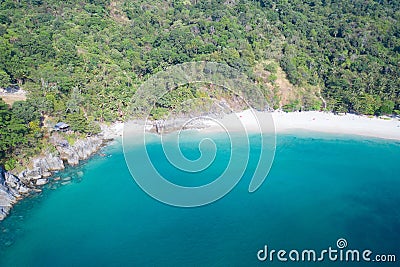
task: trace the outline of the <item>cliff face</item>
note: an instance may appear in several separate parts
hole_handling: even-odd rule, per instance
[[[103,143],[103,139],[96,136],[90,137],[76,141],[74,145],[69,145],[67,141],[55,136],[52,141],[58,151],[56,153],[52,153],[32,159],[32,168],[23,171],[17,175],[14,175],[0,168],[0,221],[6,217],[12,207],[17,201],[30,194],[30,192],[37,189],[48,182],[48,177],[50,177],[53,171],[61,170],[65,168],[64,162],[72,166],[77,165],[80,160],[84,160],[94,153],[99,150]]]
[[[61,159],[66,161],[69,165],[74,166],[78,164],[80,160],[84,160],[94,153],[99,149],[103,142],[102,138],[96,137],[88,137],[88,138],[76,141],[76,142],[73,146],[65,145],[56,145],[57,149],[60,154]]]
[[[4,219],[6,215],[7,215],[13,204],[15,204],[18,200],[22,198],[22,194],[28,193],[29,189],[16,177],[0,168],[0,220]]]

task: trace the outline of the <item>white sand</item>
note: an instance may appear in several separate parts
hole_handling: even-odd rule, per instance
[[[393,139],[400,140],[400,123],[399,119],[390,119],[388,120],[375,117],[361,116],[352,114],[340,115],[336,115],[332,113],[322,112],[304,112],[282,113],[274,112],[273,116],[277,131],[278,132],[286,131],[295,129],[299,129],[313,131],[329,133],[344,134],[356,135],[389,139]]]
[[[258,117],[262,125],[265,124],[263,129],[271,129],[272,125],[268,123],[263,123],[268,121],[268,117],[272,115],[275,128],[277,133],[298,130],[313,131],[326,133],[356,135],[380,138],[400,140],[400,123],[399,119],[383,119],[375,117],[360,116],[352,114],[340,115],[334,115],[333,113],[312,111],[306,112],[290,112],[292,113],[278,112],[269,113],[265,112],[254,112],[247,110],[239,113],[227,115],[221,120],[221,124],[228,125],[238,124],[238,117],[248,131],[259,131],[259,127],[255,118],[254,114]],[[205,130],[210,131],[217,131],[222,129],[211,122],[207,122],[211,127]]]
[[[122,122],[115,122],[110,125],[102,124],[100,125],[102,132],[103,138],[106,139],[113,139],[122,136],[124,127],[124,123]]]
[[[263,132],[269,132],[274,128],[277,133],[292,132],[297,130],[336,134],[351,135],[355,135],[388,139],[400,140],[400,120],[397,118],[387,119],[383,119],[375,117],[361,116],[352,114],[338,115],[328,112],[309,111],[307,112],[292,112],[288,113],[282,112],[260,112],[248,110],[242,112],[225,115],[222,119],[218,119],[219,124],[211,119],[201,119],[206,128],[199,131],[213,132],[225,130],[220,125],[222,125],[232,131],[243,131],[243,125],[248,132],[260,132],[260,126],[255,118],[257,117],[260,122]],[[116,123],[106,127],[102,126],[104,135],[108,138],[114,138],[122,135],[124,123]],[[132,131],[143,130],[143,125],[138,124]]]

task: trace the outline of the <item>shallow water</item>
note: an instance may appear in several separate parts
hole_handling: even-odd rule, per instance
[[[344,136],[323,135],[312,133],[293,133],[278,136],[275,161],[265,183],[254,193],[247,193],[252,171],[256,164],[254,154],[259,153],[256,139],[252,141],[252,148],[247,171],[237,186],[226,196],[214,203],[199,208],[179,208],[160,203],[143,192],[133,180],[125,163],[120,141],[102,150],[108,157],[96,156],[82,165],[59,174],[64,179],[47,186],[43,193],[19,203],[6,220],[0,223],[0,266],[218,266],[321,266],[321,263],[296,262],[258,262],[256,253],[266,245],[271,249],[299,250],[336,248],[336,241],[340,238],[346,238],[349,249],[370,249],[375,254],[396,254],[399,262],[400,224],[400,195],[398,191],[400,187],[400,142]],[[160,154],[160,145],[156,141],[148,144],[150,156],[159,157],[157,164],[160,171],[172,175],[171,181],[184,185],[196,186],[210,182],[215,175],[220,173],[228,161],[229,148],[223,139],[217,139],[218,151],[214,165],[201,175],[191,176],[170,168]],[[190,159],[198,158],[197,142],[192,145],[189,138],[183,145],[183,152]],[[365,266],[366,263],[332,262],[325,260],[322,266]],[[379,265],[397,266],[388,263]]]

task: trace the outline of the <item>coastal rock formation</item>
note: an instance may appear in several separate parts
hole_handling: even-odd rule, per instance
[[[61,143],[64,145],[58,145],[57,148],[60,154],[60,159],[67,161],[68,165],[74,166],[78,164],[80,160],[84,160],[97,151],[103,144],[103,140],[100,137],[95,136],[89,137],[85,139],[81,139],[75,142],[73,146],[68,145],[70,144]]]
[[[65,169],[64,168],[64,164],[62,160],[57,156],[51,153],[43,157],[37,158],[33,160],[33,166],[40,169],[42,173],[40,173],[44,176],[46,172]]]
[[[36,181],[36,185],[40,186],[41,185],[47,184],[48,183],[48,179],[42,178],[37,180]]]
[[[60,158],[68,163],[69,165],[74,166],[78,164],[79,162],[79,158],[75,151],[72,147],[68,146],[69,147],[57,147],[57,149],[60,153]]]
[[[186,117],[176,117],[172,118],[168,118],[167,120],[155,120],[152,124],[148,124],[146,129],[147,131],[159,134],[164,133],[168,133],[179,130],[198,129],[203,129],[209,127],[209,124],[207,123],[207,119],[203,118],[197,118],[189,119]],[[218,116],[212,114],[208,115],[208,114],[204,115],[210,118]]]
[[[2,220],[8,215],[9,211],[14,203],[16,202],[16,198],[14,197],[12,192],[9,191],[11,190],[2,184],[0,184],[0,220]]]
[[[33,187],[39,183],[36,181],[44,177],[48,177],[51,175],[51,171],[55,171],[64,169],[64,163],[56,154],[50,153],[47,155],[32,159],[32,163],[33,167],[32,169],[27,169],[18,174],[18,178],[25,184],[31,187]]]
[[[31,160],[32,167],[25,170],[18,174],[18,177],[0,167],[0,221],[5,218],[14,204],[32,191],[38,191],[39,187],[49,182],[48,176],[51,176],[51,172],[65,169],[65,162],[72,166],[76,165],[80,162],[78,161],[87,159],[101,148],[107,135],[103,135],[103,137],[96,136],[88,137],[84,139],[77,140],[74,145],[70,145],[67,141],[63,139],[59,136],[55,135],[51,141],[57,150],[57,152],[38,157]]]
[[[4,219],[7,215],[13,204],[15,204],[18,200],[22,198],[22,195],[29,193],[29,188],[25,186],[25,184],[18,178],[8,172],[4,171],[0,166],[0,220]]]

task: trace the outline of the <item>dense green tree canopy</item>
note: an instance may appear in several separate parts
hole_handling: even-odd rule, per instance
[[[175,0],[159,1],[73,1],[22,1],[6,0],[1,2],[0,21],[0,87],[10,83],[19,83],[40,96],[53,95],[53,101],[61,110],[53,110],[47,106],[49,112],[64,112],[57,101],[69,97],[74,88],[78,88],[83,98],[81,105],[85,112],[105,120],[114,120],[121,115],[135,89],[149,75],[170,65],[195,60],[210,60],[227,63],[252,75],[254,64],[265,59],[273,59],[280,63],[292,83],[301,86],[313,85],[321,87],[330,109],[365,113],[363,102],[374,99],[366,113],[390,113],[399,108],[400,62],[400,25],[399,21],[400,5],[398,1],[351,0],[337,1],[328,0],[292,1],[283,0],[235,1],[179,1]],[[378,106],[388,101],[394,102],[393,110],[388,110],[392,105]]]
[[[11,150],[22,144],[26,142],[26,138],[25,135],[28,130],[27,126],[23,122],[23,121],[15,117],[6,103],[0,98],[0,134],[1,138],[0,145],[0,159],[5,158],[6,154],[11,152]]]
[[[27,103],[17,102],[11,110],[1,101],[1,154],[23,141],[30,122],[36,125],[39,115],[50,116],[57,120],[68,120],[77,131],[87,132],[94,121],[112,121],[125,118],[131,98],[138,86],[151,75],[174,64],[201,60],[223,62],[246,73],[264,92],[275,108],[279,107],[278,87],[274,82],[280,78],[277,72],[278,65],[282,68],[293,85],[303,88],[318,88],[327,103],[327,109],[339,112],[351,112],[374,115],[400,113],[400,2],[385,0],[257,0],[210,1],[180,0],[129,1],[125,0],[78,0],[64,1],[2,0],[0,4],[0,88],[16,83],[30,93]],[[196,92],[184,90],[164,97],[154,111],[154,117],[162,117],[165,109],[172,108],[181,100],[197,96]],[[283,107],[288,110],[307,109],[318,109],[322,106],[308,95],[302,95]],[[267,79],[273,86],[268,88],[258,74],[257,67],[264,64],[263,69],[270,74]]]

